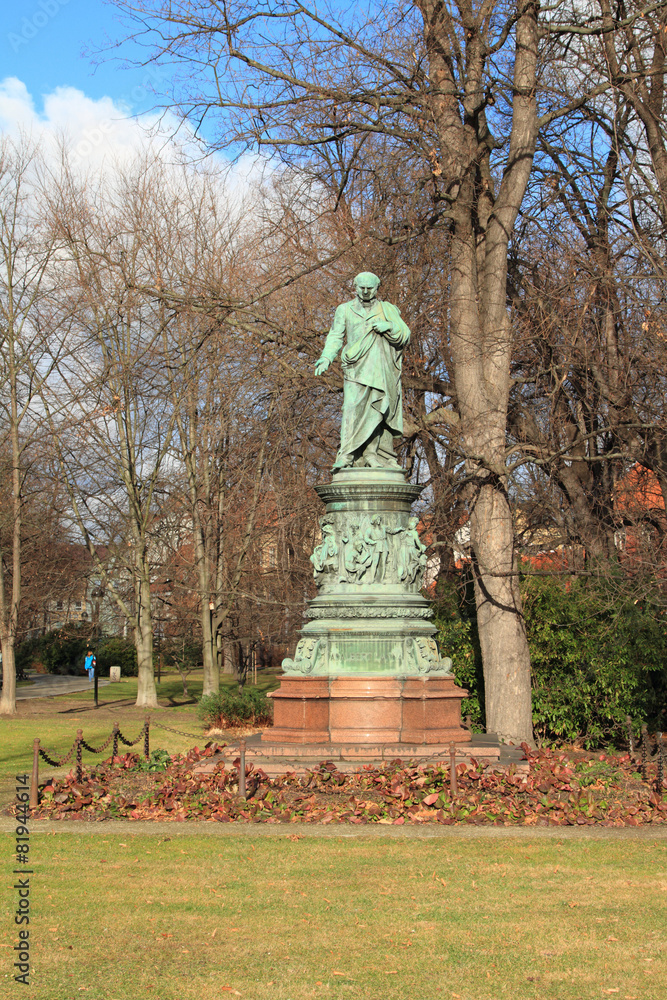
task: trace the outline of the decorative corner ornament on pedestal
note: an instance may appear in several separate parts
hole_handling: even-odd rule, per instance
[[[315,372],[322,375],[342,347],[344,390],[340,448],[332,471],[332,483],[315,487],[327,510],[320,520],[321,540],[310,556],[319,595],[311,602],[294,656],[284,660],[281,687],[274,694],[274,728],[265,732],[262,739],[298,743],[436,743],[470,741],[470,733],[461,726],[460,705],[467,692],[457,687],[451,674],[451,659],[440,657],[430,603],[420,594],[427,557],[411,507],[423,488],[409,483],[394,454],[393,439],[402,433],[401,365],[411,333],[396,307],[377,299],[378,277],[364,272],[355,279],[356,299],[339,306]]]

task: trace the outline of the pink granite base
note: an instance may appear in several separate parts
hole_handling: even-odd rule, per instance
[[[471,742],[471,733],[461,726],[461,702],[468,695],[465,690],[457,687],[452,677],[298,677],[284,676],[280,688],[269,696],[274,700],[274,727],[262,733],[262,741],[283,744],[327,744],[355,746],[375,746],[385,744],[436,745]]]

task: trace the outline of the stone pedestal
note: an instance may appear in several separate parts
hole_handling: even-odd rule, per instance
[[[426,561],[411,508],[422,489],[407,482],[401,469],[350,468],[334,473],[332,483],[315,487],[327,510],[321,520],[322,540],[311,557],[319,593],[309,606],[294,658],[283,660],[284,673],[279,690],[274,693],[274,728],[263,733],[262,740],[304,744],[345,743],[362,745],[388,743],[427,744],[470,741],[470,733],[461,726],[461,701],[468,693],[456,686],[451,673],[451,660],[440,657],[430,603],[419,593]]]
[[[274,707],[274,727],[261,735],[263,740],[279,743],[316,744],[376,745],[385,743],[419,745],[470,741],[470,733],[461,727],[461,701],[466,692],[458,688],[452,677],[434,678],[361,677],[283,677],[279,690],[273,693]]]

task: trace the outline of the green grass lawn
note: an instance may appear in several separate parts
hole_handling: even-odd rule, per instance
[[[191,835],[153,836],[107,833],[102,823],[94,833],[32,834],[31,997],[35,1000],[138,1000],[216,1000],[227,995],[256,1000],[304,1000],[308,998],[371,1000],[604,1000],[665,1000],[667,946],[664,933],[667,897],[667,841],[465,839],[454,837],[432,841],[367,838],[310,838],[295,833],[266,837],[237,836],[224,838]],[[25,995],[11,980],[14,898],[6,891],[0,935],[7,997]],[[4,856],[9,859],[13,838],[3,835]]]
[[[186,751],[198,742],[197,738],[186,737],[161,729],[160,724],[194,734],[203,734],[205,728],[197,713],[197,705],[202,689],[202,672],[197,670],[187,678],[188,697],[184,697],[182,681],[177,673],[163,673],[161,683],[157,685],[159,709],[149,711],[134,707],[137,691],[136,677],[99,688],[99,708],[95,708],[92,687],[88,690],[50,698],[30,699],[17,702],[18,715],[0,718],[0,809],[4,806],[12,794],[15,773],[31,770],[33,739],[39,737],[43,748],[52,755],[63,756],[73,743],[77,729],[81,728],[86,741],[96,747],[110,734],[114,722],[118,721],[123,735],[132,740],[139,734],[146,715],[150,714],[153,725],[150,741],[151,749],[163,748],[172,753]],[[261,690],[272,690],[278,683],[275,673],[259,674],[257,687]],[[102,759],[84,752],[84,766]],[[237,683],[233,678],[225,677],[220,680],[225,687],[236,687]],[[54,773],[53,769],[42,763],[39,774]],[[199,735],[199,745],[203,745],[202,739]]]

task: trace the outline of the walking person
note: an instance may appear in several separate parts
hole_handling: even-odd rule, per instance
[[[94,679],[96,664],[96,658],[94,654],[89,648],[86,653],[84,665],[89,677],[89,681],[92,683]]]

